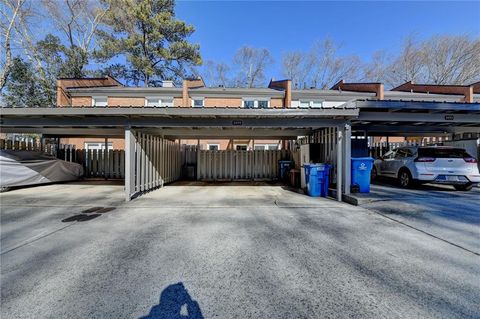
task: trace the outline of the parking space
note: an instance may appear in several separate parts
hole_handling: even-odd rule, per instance
[[[277,184],[218,184],[178,183],[149,193],[131,202],[124,203],[123,185],[63,184],[24,189],[1,194],[2,266],[1,316],[7,318],[83,318],[87,317],[106,318],[165,318],[181,308],[180,303],[188,302],[188,311],[197,315],[193,318],[253,318],[266,317],[285,318],[354,317],[359,318],[388,317],[409,318],[418,317],[479,318],[477,301],[480,297],[479,270],[479,256],[366,209],[327,199],[305,197]]]
[[[370,194],[352,194],[355,203],[362,207],[383,215],[387,217],[450,243],[480,254],[480,210],[478,205],[480,198],[480,188],[475,187],[470,191],[457,191],[451,186],[435,185],[431,184],[419,185],[409,189],[400,188],[395,182],[385,180],[373,183]]]

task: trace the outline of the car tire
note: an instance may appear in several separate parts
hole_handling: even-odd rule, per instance
[[[403,188],[410,188],[413,184],[413,179],[411,174],[408,169],[401,169],[398,175],[398,181],[399,185]]]
[[[469,183],[468,184],[458,185],[453,185],[455,189],[455,190],[460,191],[468,191],[472,190],[473,186],[473,184]]]
[[[377,170],[375,166],[373,166],[371,173],[371,181],[376,180],[378,178],[378,174]]]

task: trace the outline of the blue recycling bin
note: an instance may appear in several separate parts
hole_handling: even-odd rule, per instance
[[[374,159],[370,157],[358,157],[351,159],[351,173],[352,171],[351,180],[351,184],[359,187],[359,193],[370,193],[370,187],[371,171],[373,167]]]
[[[285,180],[287,177],[287,172],[289,172],[292,167],[293,169],[293,161],[285,160],[280,160],[279,163],[279,175],[281,180]]]
[[[304,164],[306,182],[308,195],[314,197],[326,197],[328,194],[329,177],[330,165],[326,164]]]

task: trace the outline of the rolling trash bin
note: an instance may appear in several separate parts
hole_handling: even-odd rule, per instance
[[[279,176],[281,180],[286,180],[288,176],[288,173],[293,166],[293,161],[285,160],[280,160],[279,163]]]
[[[300,186],[300,170],[296,169],[291,169],[290,172],[290,185],[295,188],[299,188]]]
[[[308,195],[314,197],[327,197],[328,193],[329,177],[330,165],[326,164],[304,164],[306,182]]]
[[[360,157],[356,158],[351,158],[351,171],[352,169],[351,182],[352,186],[358,187],[360,193],[370,193],[370,185],[371,171],[373,167],[374,159],[370,157]]]

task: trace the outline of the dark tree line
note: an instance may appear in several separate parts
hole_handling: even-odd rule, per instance
[[[117,77],[128,85],[156,86],[162,78],[178,81],[190,73],[191,68],[202,63],[199,50],[199,45],[190,43],[187,38],[195,31],[193,27],[175,17],[174,0],[5,0],[0,6],[1,13],[2,49],[0,60],[0,89],[5,104],[28,105],[56,104],[55,84],[56,78],[111,75]],[[51,21],[52,33],[38,39],[38,26],[43,21]],[[32,97],[21,96],[18,88],[23,86],[28,87],[24,92],[36,92]]]

